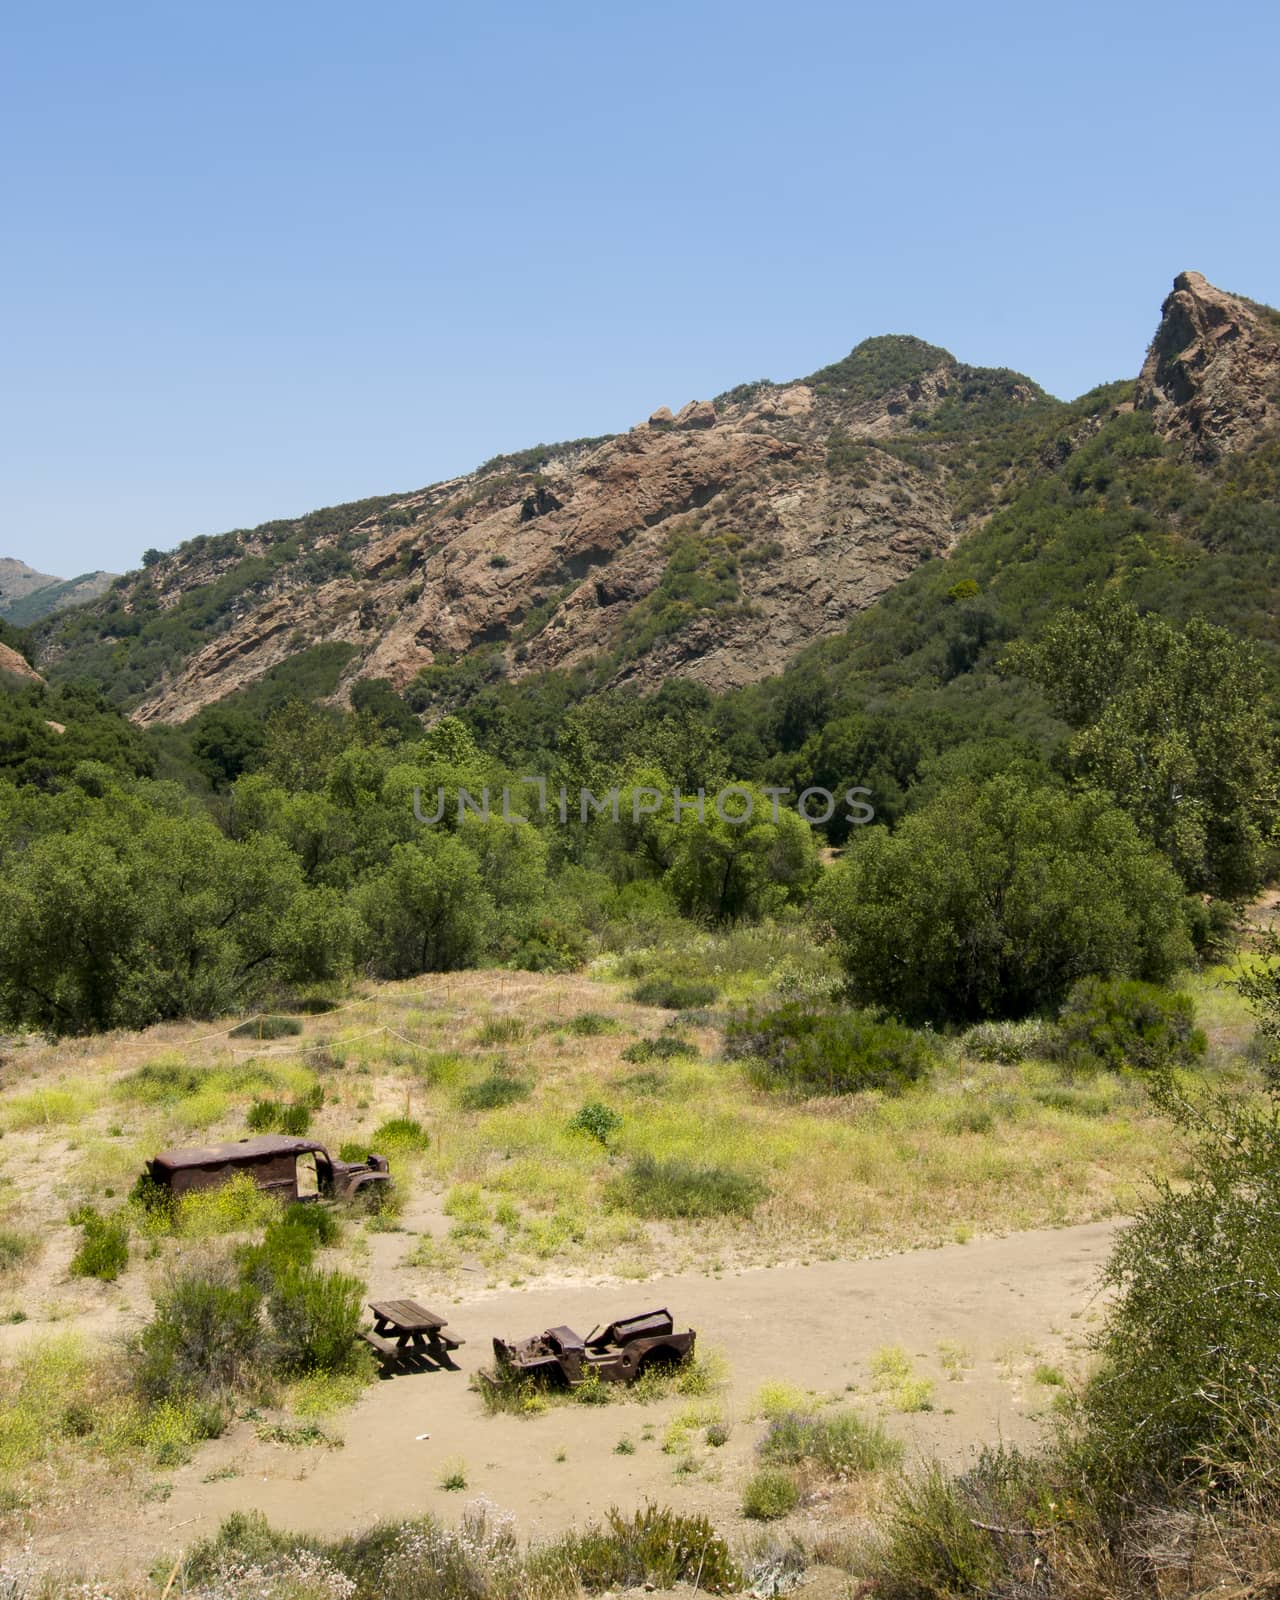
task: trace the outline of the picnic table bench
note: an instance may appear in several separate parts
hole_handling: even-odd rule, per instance
[[[431,1362],[450,1368],[454,1367],[450,1353],[465,1342],[446,1334],[447,1320],[412,1299],[371,1302],[369,1308],[375,1318],[373,1331],[362,1331],[361,1338],[377,1353],[385,1372],[397,1367],[419,1368]]]

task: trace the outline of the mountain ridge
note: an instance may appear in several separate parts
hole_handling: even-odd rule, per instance
[[[789,384],[756,381],[672,411],[663,405],[626,432],[504,454],[442,483],[188,543],[121,580],[98,602],[37,626],[39,666],[56,680],[81,672],[98,679],[140,725],[178,723],[294,664],[325,661],[321,693],[344,705],[361,679],[385,679],[421,710],[438,705],[461,661],[473,677],[516,679],[552,670],[580,675],[594,688],[630,686],[646,692],[680,676],[723,694],[779,672],[809,643],[835,634],[924,563],[948,555],[1030,475],[1055,469],[1116,415],[1149,412],[1158,436],[1197,464],[1241,448],[1273,425],[1272,376],[1280,371],[1276,315],[1189,272],[1176,279],[1141,374],[1095,407],[1053,399],[1024,374],[963,364],[947,351],[905,334],[866,339],[843,359]]]
[[[118,575],[99,570],[65,579],[42,573],[16,558],[0,556],[0,618],[20,627],[27,626],[58,610],[88,602],[103,594]]]

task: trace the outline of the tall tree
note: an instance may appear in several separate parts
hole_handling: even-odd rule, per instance
[[[1195,618],[1180,628],[1155,615],[1144,616],[1118,596],[1103,593],[1080,608],[1057,611],[1036,640],[1013,646],[1006,664],[1040,684],[1058,712],[1075,730],[1066,755],[1071,774],[1082,783],[1109,791],[1147,837],[1169,856],[1189,888],[1239,898],[1257,888],[1263,877],[1265,844],[1276,817],[1276,747],[1266,672],[1254,648],[1225,630]]]

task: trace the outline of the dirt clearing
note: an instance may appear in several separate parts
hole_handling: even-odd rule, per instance
[[[372,1385],[354,1407],[325,1425],[342,1447],[292,1447],[260,1440],[252,1418],[239,1420],[224,1437],[201,1447],[190,1462],[158,1477],[147,1503],[72,1529],[45,1526],[35,1548],[45,1557],[104,1573],[147,1566],[162,1553],[187,1548],[235,1510],[261,1510],[277,1526],[332,1534],[426,1511],[453,1521],[466,1500],[482,1495],[515,1515],[525,1537],[548,1535],[618,1504],[631,1507],[651,1497],[685,1510],[706,1510],[723,1528],[732,1528],[763,1424],[753,1414],[762,1384],[788,1385],[829,1402],[835,1397],[884,1422],[906,1444],[908,1461],[933,1454],[955,1465],[999,1439],[1022,1444],[1035,1437],[1054,1398],[1058,1374],[1080,1363],[1083,1335],[1099,1308],[1093,1293],[1115,1226],[1096,1223],[873,1259],[756,1269],[718,1278],[685,1274],[639,1284],[569,1285],[498,1291],[435,1306],[467,1344],[457,1353],[461,1371],[401,1375]],[[727,1385],[703,1406],[672,1397],[653,1404],[557,1405],[536,1416],[486,1415],[467,1377],[489,1360],[492,1335],[523,1335],[563,1321],[586,1333],[594,1322],[663,1304],[698,1330],[700,1350],[717,1350],[727,1365]],[[672,1422],[700,1407],[716,1409],[730,1428],[727,1444],[711,1448],[698,1425],[672,1440]],[[439,1295],[399,1273],[394,1281],[370,1281],[371,1299],[394,1291],[437,1302]]]

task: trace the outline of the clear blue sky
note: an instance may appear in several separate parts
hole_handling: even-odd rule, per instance
[[[51,4],[8,8],[0,98],[4,247],[3,521],[0,550],[57,574],[136,565],[143,549],[367,494],[416,487],[526,443],[624,428],[653,410],[754,378],[803,375],[875,332],[914,332],[974,362],[1021,368],[1062,396],[1137,370],[1172,275],[1187,266],[1256,298],[1280,301],[1280,179],[1275,108],[1280,12],[1273,4],[945,4],[773,3],[332,4],[328,1]]]

